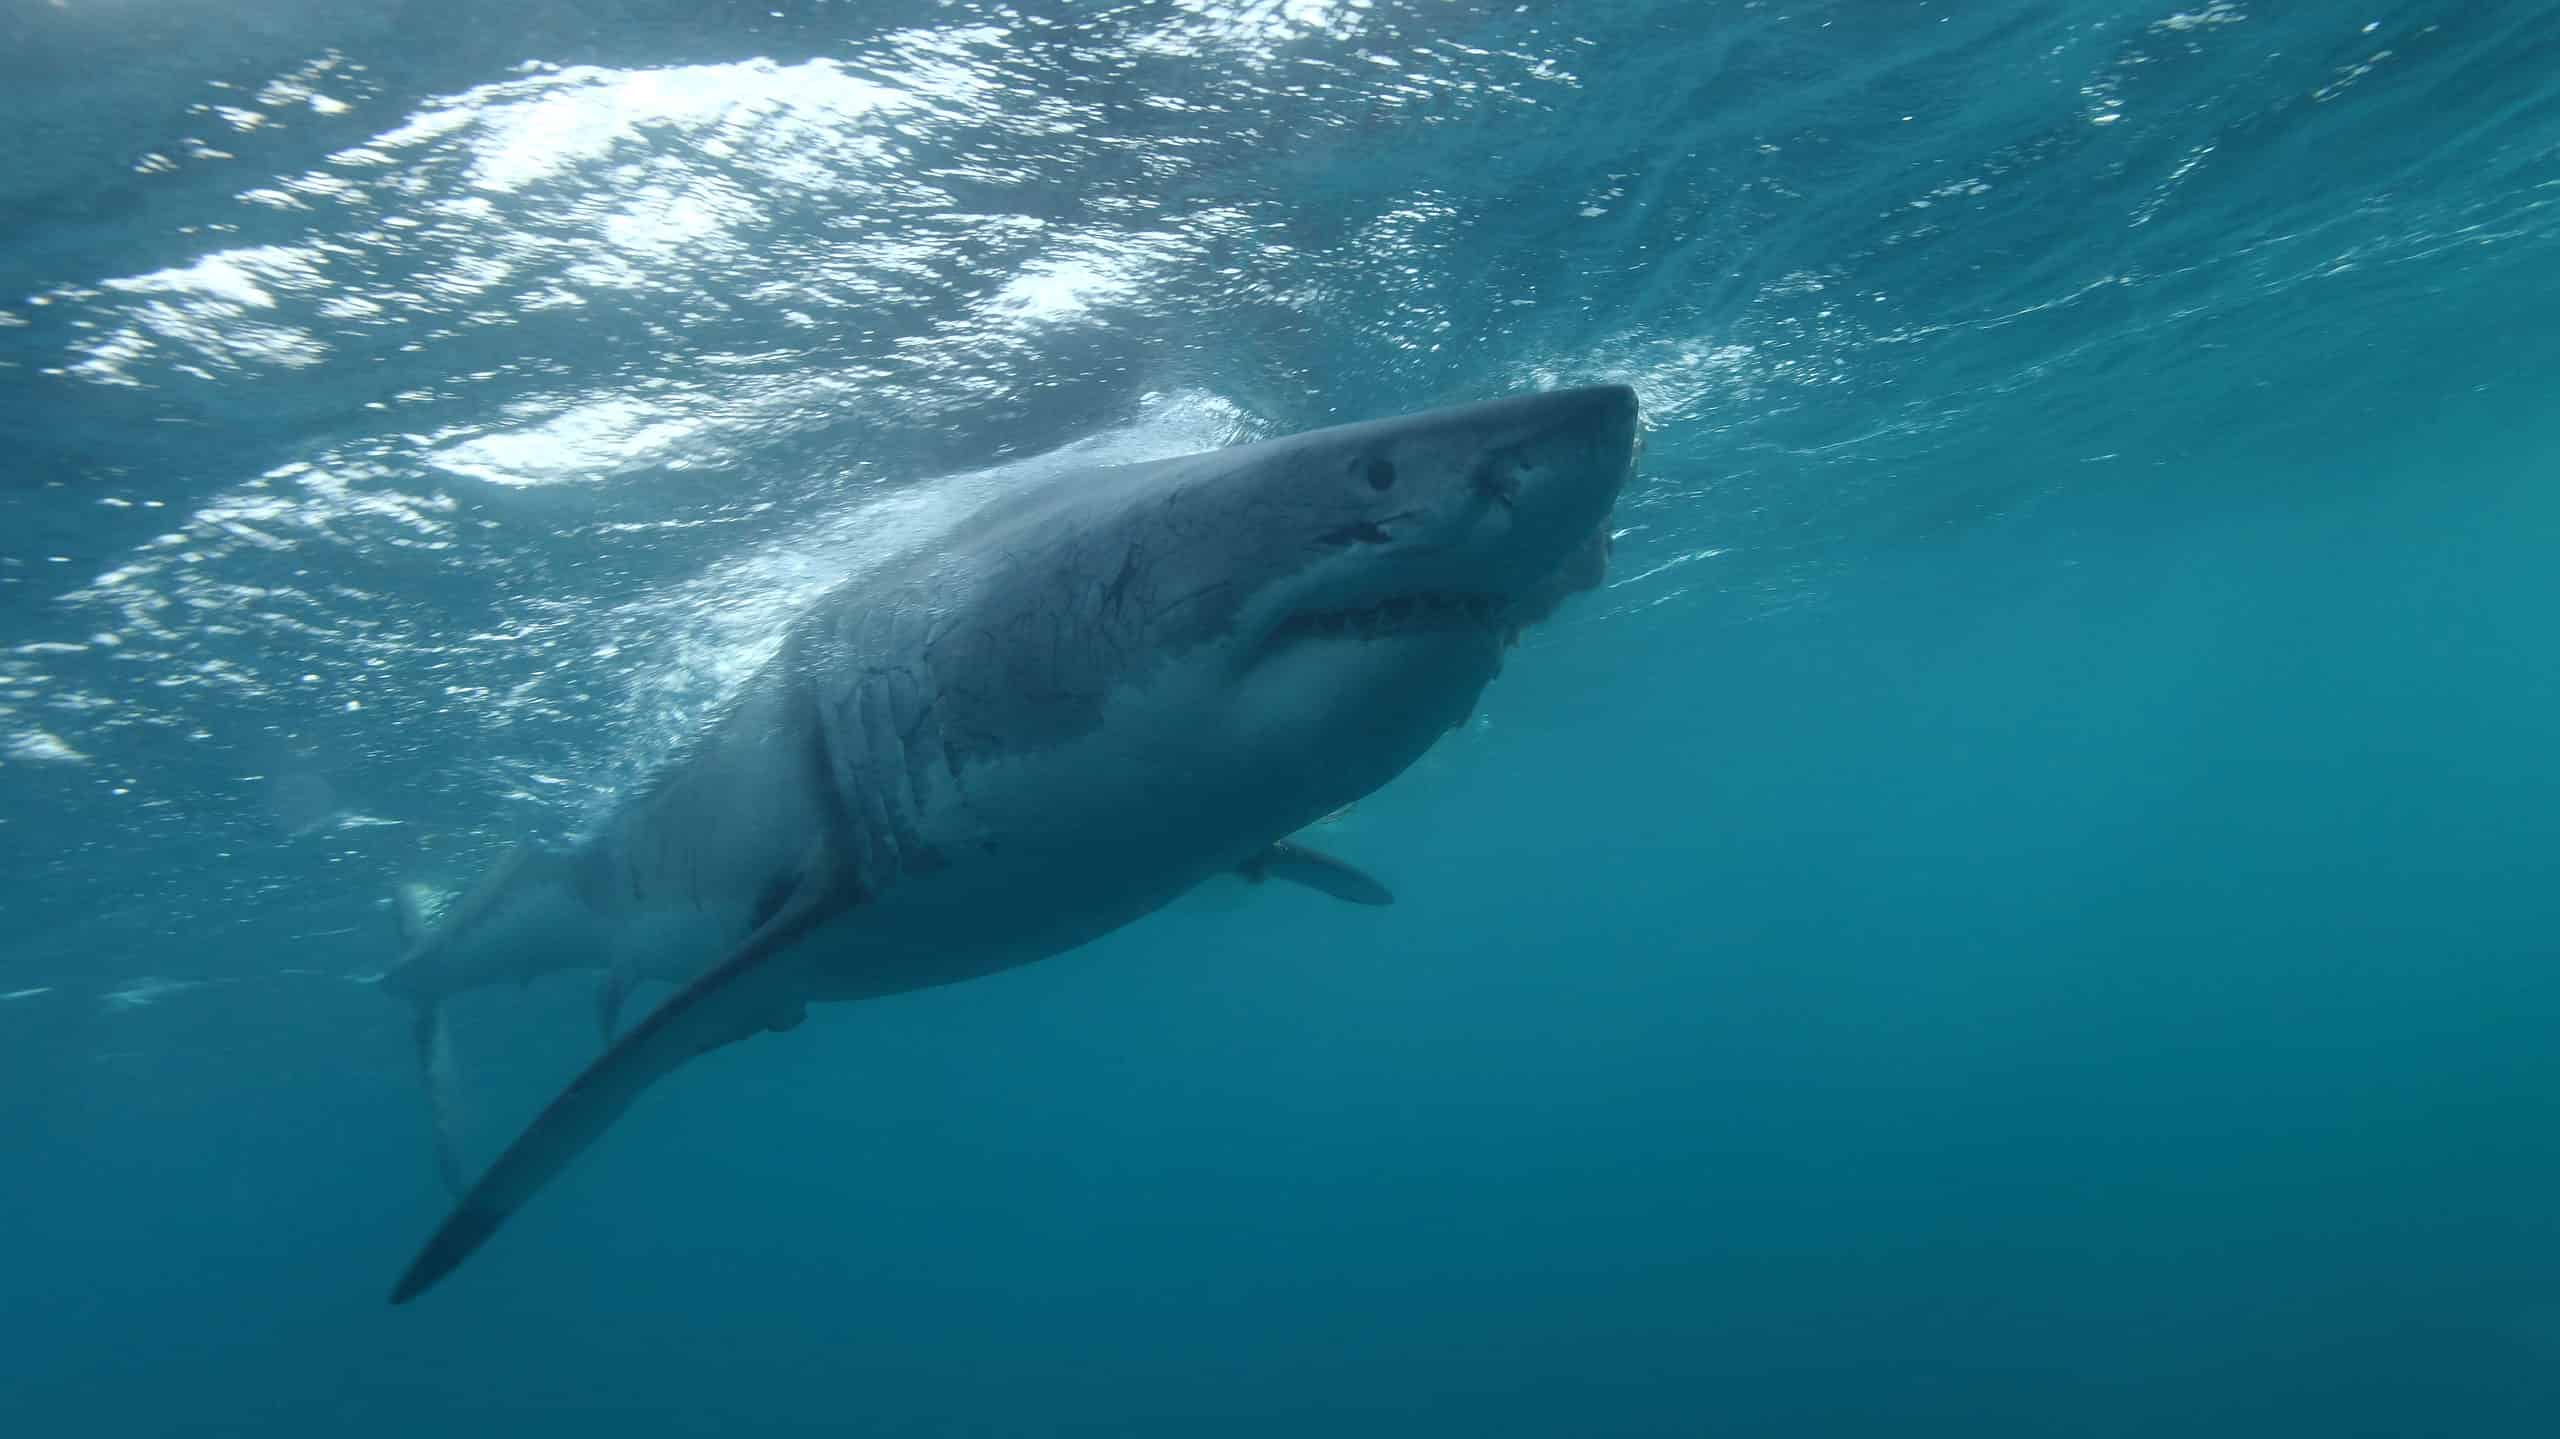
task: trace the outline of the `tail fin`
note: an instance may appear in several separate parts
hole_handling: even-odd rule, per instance
[[[428,1102],[433,1146],[439,1174],[450,1193],[460,1195],[468,1184],[455,1139],[457,1124],[453,1092],[453,1064],[450,1036],[439,998],[429,993],[414,995],[413,1041]],[[403,957],[413,956],[427,941],[433,929],[427,892],[421,885],[405,884],[395,887],[393,899]]]
[[[794,965],[771,962],[852,903],[859,894],[818,864],[796,894],[730,956],[651,1013],[574,1080],[469,1188],[397,1282],[390,1303],[403,1304],[425,1291],[471,1255],[502,1223],[600,1136],[650,1084],[701,1053],[766,1030],[796,1026],[807,1000],[806,979]]]
[[[467,1181],[455,1138],[457,1125],[452,1089],[453,1064],[449,1029],[444,1021],[442,1005],[433,997],[417,999],[412,1032],[428,1102],[434,1152],[439,1173],[449,1192],[458,1196],[466,1191]]]

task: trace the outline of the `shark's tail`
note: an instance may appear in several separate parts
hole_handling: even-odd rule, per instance
[[[428,1101],[432,1141],[438,1170],[449,1191],[459,1196],[467,1187],[467,1176],[459,1158],[450,1035],[439,996],[430,990],[415,987],[406,991],[414,1004],[413,1041]],[[394,897],[403,955],[414,955],[426,941],[432,928],[422,888],[405,884],[396,889]],[[395,990],[405,988],[398,983],[400,971],[396,969],[386,979]]]
[[[449,1191],[458,1196],[467,1189],[467,1177],[461,1163],[455,1138],[455,1119],[452,1091],[450,1039],[441,1004],[431,997],[417,1000],[413,1024],[414,1037],[429,1105],[433,1147],[440,1176]]]

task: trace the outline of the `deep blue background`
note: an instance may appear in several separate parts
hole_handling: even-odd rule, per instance
[[[808,6],[13,7],[0,47],[0,948],[0,1417],[24,1433],[2463,1434],[2560,1433],[2560,997],[2550,872],[2560,848],[2560,518],[2549,378],[2560,371],[2560,24],[2539,4],[2125,4]],[[389,882],[458,883],[503,842],[568,829],[698,715],[794,600],[899,516],[1070,442],[1138,455],[1584,377],[1636,383],[1651,427],[1612,586],[1534,638],[1466,731],[1329,835],[1400,893],[1383,915],[1279,891],[1201,898],[1074,957],[960,988],[843,1010],[688,1069],[436,1295],[394,1312],[381,1294],[440,1209],[398,1006],[359,983],[390,956]],[[459,1006],[474,1142],[486,1154],[586,1055],[587,995],[560,979]]]

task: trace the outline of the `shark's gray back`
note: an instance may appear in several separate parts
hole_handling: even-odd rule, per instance
[[[1181,662],[1238,629],[1244,606],[1325,543],[1327,476],[1374,438],[1428,458],[1433,445],[1464,452],[1509,413],[1497,403],[1128,466],[1062,472],[995,498],[943,532],[853,576],[806,609],[716,722],[555,864],[525,867],[525,912],[576,911],[532,926],[541,942],[450,943],[415,956],[412,989],[444,992],[535,968],[604,967],[684,981],[758,927],[806,870],[814,846],[864,895],[841,940],[845,969],[931,982],[1046,954],[1116,926],[1249,857],[1400,770],[1410,754],[1383,751],[1347,768],[1306,745],[1255,751],[1235,733],[1200,732],[1216,666]],[[1352,523],[1337,538],[1347,552],[1386,536],[1374,524]],[[1148,691],[1162,682],[1191,686],[1178,696]]]
[[[1115,689],[1143,681],[1181,645],[1207,641],[1231,625],[1240,533],[1214,483],[1243,451],[1067,474],[996,500],[947,533],[830,590],[806,610],[716,723],[598,824],[574,857],[578,888],[619,951],[606,959],[663,979],[685,979],[779,903],[813,842],[826,842],[876,900],[860,926],[882,983],[893,988],[909,912],[955,978],[1115,925],[1172,895],[1158,892],[1231,866],[1276,834],[1207,845],[1141,893],[1109,894],[1116,871],[1167,873],[1149,838],[1167,828],[1187,834],[1192,804],[1149,804],[1145,757],[1089,753]],[[1116,828],[1100,834],[1068,795],[1088,776],[1111,787]],[[988,906],[1042,917],[1039,934],[1010,934]],[[1177,750],[1160,743],[1168,803],[1186,780]],[[979,934],[1002,942],[981,961],[962,954]],[[1142,566],[1130,554],[1139,545],[1158,549]]]

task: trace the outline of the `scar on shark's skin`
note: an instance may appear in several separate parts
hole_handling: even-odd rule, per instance
[[[1290,837],[1388,782],[1471,713],[1519,633],[1604,574],[1610,512],[1633,467],[1638,404],[1626,386],[1600,385],[1422,412],[1134,466],[1069,472],[1020,487],[817,600],[714,724],[571,849],[518,849],[432,921],[412,890],[401,894],[402,959],[379,983],[413,1003],[440,1165],[461,1197],[392,1291],[395,1304],[418,1296],[463,1262],[654,1083],[702,1052],[800,1023],[809,1006],[954,983],[1073,950],[1220,876],[1282,882],[1358,906],[1390,905],[1390,891],[1363,871]],[[601,971],[595,1013],[607,1047],[475,1181],[462,1183],[443,1001],[475,987],[571,968]],[[621,1010],[642,979],[678,988],[617,1038]]]

